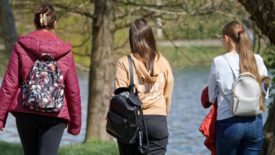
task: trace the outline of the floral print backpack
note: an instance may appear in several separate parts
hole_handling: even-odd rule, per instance
[[[22,89],[23,105],[29,109],[41,112],[59,112],[64,102],[64,88],[63,77],[61,71],[58,67],[57,63],[54,59],[54,57],[49,54],[44,53],[33,65],[31,70],[27,79],[23,84]]]

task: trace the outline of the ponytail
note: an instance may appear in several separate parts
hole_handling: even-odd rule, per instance
[[[250,41],[248,36],[244,30],[244,28],[242,24],[237,21],[232,21],[225,25],[221,34],[229,36],[235,44],[236,46],[236,51],[237,51],[239,55],[240,73],[249,72],[256,76],[256,78],[260,86],[261,86],[261,77],[260,77],[256,61],[255,57],[250,45]],[[264,103],[263,101],[260,105],[261,110],[264,110]]]

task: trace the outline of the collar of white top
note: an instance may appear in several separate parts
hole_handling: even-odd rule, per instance
[[[236,50],[232,50],[227,53],[238,54]]]

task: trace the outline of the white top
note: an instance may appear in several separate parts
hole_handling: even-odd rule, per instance
[[[224,93],[230,101],[232,98],[231,92],[232,88],[232,85],[234,81],[234,75],[228,63],[222,54],[221,56],[219,56],[215,57],[212,63],[210,71],[208,84],[209,100],[212,103],[216,102],[215,101],[217,97],[218,99],[218,109],[217,120],[222,120],[228,118],[233,117],[233,115],[230,110],[230,107],[228,102],[223,96],[220,90],[221,89],[222,89]],[[234,71],[237,75],[238,76],[240,71],[239,62],[239,55],[234,51],[225,54],[227,58],[230,62]],[[258,69],[260,76],[268,76],[267,70],[265,65],[261,56],[257,54],[254,54],[255,56]],[[266,98],[269,95],[267,94]]]

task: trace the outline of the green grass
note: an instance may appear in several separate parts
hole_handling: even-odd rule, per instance
[[[118,155],[118,149],[116,143],[112,142],[93,141],[83,144],[67,145],[61,148],[60,151],[60,155]]]
[[[0,153],[1,152],[0,154],[3,155],[22,155],[23,153],[20,145],[19,144],[15,144],[3,142],[0,142],[0,151],[1,149]]]
[[[59,151],[59,155],[118,155],[118,149],[116,143],[112,142],[92,141],[84,144],[80,144],[66,145],[61,147]],[[0,149],[1,155],[21,155],[23,154],[21,146],[19,144],[15,144],[3,142],[0,142]]]

